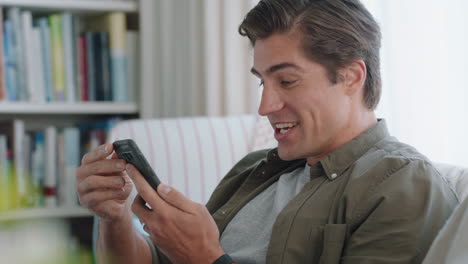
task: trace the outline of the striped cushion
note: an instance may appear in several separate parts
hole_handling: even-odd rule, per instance
[[[252,150],[256,119],[255,115],[242,115],[244,116],[220,117],[209,117],[134,120],[123,121],[111,130],[109,142],[117,140],[130,138],[135,141],[163,183],[167,183],[183,193],[189,198],[197,202],[205,203],[217,184],[236,162]]]

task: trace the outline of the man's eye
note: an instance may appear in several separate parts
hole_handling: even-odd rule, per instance
[[[297,81],[295,80],[290,81],[288,80],[282,80],[281,83],[282,86],[289,86],[295,83]]]

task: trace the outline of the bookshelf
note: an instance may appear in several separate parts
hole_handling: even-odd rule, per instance
[[[79,100],[69,101],[36,102],[32,101],[0,101],[0,122],[12,119],[20,119],[24,121],[24,126],[27,132],[51,125],[55,126],[61,129],[84,122],[90,122],[103,121],[116,116],[124,118],[146,118],[151,117],[152,99],[154,86],[153,77],[145,68],[154,64],[152,56],[141,56],[141,54],[154,54],[152,43],[142,43],[147,39],[155,36],[141,36],[152,28],[152,24],[147,22],[153,20],[151,11],[142,7],[142,2],[146,5],[153,5],[153,0],[0,0],[0,6],[4,11],[12,7],[17,7],[31,12],[33,18],[66,11],[70,13],[84,18],[102,15],[112,12],[119,12],[124,13],[127,20],[127,28],[138,33],[137,57],[134,62],[143,72],[136,72],[133,77],[137,80],[128,93],[129,98],[125,102],[101,101],[83,101]],[[70,223],[70,232],[76,238],[87,248],[91,247],[92,214],[86,209],[77,205],[67,206],[14,209],[4,212],[0,211],[0,225],[7,224],[13,222],[41,221],[51,219],[62,219]]]

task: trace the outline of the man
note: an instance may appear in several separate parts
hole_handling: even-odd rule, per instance
[[[254,48],[254,65],[251,72],[260,78],[263,91],[259,112],[270,119],[279,148],[251,153],[239,162],[218,185],[206,207],[191,201],[169,186],[161,184],[155,193],[134,167],[116,158],[104,159],[112,153],[112,145],[105,145],[83,157],[83,164],[77,172],[80,201],[100,217],[98,253],[101,260],[114,263],[212,263],[384,263],[421,263],[433,239],[457,203],[456,196],[430,162],[413,148],[398,141],[389,135],[384,121],[376,119],[374,112],[379,100],[381,87],[379,65],[380,31],[375,21],[358,0],[263,0],[249,12],[240,27],[239,32],[250,39]],[[132,184],[132,179],[139,194],[133,203],[132,210],[143,223],[151,239],[142,237],[132,226],[128,197]],[[144,200],[154,209],[147,209]]]

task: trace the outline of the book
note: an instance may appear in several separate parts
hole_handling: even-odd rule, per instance
[[[52,71],[53,81],[54,95],[55,101],[61,102],[65,101],[66,94],[65,68],[64,53],[62,31],[62,17],[58,14],[54,14],[49,16],[49,24],[51,35],[51,45]]]
[[[112,101],[112,95],[110,77],[110,68],[109,45],[109,38],[107,32],[93,32],[93,40],[94,58],[94,62],[96,74],[95,82],[96,92],[96,101]]]
[[[65,69],[66,91],[66,102],[74,102],[76,101],[75,64],[74,48],[73,21],[73,17],[70,12],[64,12],[61,14],[62,26],[62,31],[64,54]]]
[[[126,48],[126,26],[127,22],[125,13],[119,11],[115,11],[95,18],[88,23],[88,28],[93,31],[98,32],[108,32],[109,36],[109,49],[110,71],[110,75],[112,95],[112,101],[123,102],[128,101],[128,82],[127,80],[128,70]]]
[[[87,52],[86,39],[84,35],[80,35],[78,41],[78,62],[79,66],[78,81],[79,85],[78,89],[80,90],[80,100],[83,101],[87,101],[89,100],[88,91],[88,84],[87,59]]]
[[[3,10],[1,6],[0,7],[0,101],[5,100],[7,96],[6,95],[5,68],[4,50],[3,46],[4,40],[3,13]]]
[[[7,139],[7,146],[12,154],[13,164],[13,170],[9,173],[11,173],[13,188],[12,193],[13,192],[15,197],[14,202],[14,207],[22,206],[26,204],[27,194],[27,182],[25,170],[26,169],[24,149],[25,134],[25,125],[23,120],[15,119],[10,120],[6,120],[0,121],[0,134],[6,135]]]
[[[32,25],[32,15],[31,11],[21,11],[21,30],[23,42],[23,48],[22,52],[24,55],[24,62],[25,64],[24,73],[21,77],[24,81],[27,95],[25,100],[36,101],[36,87],[37,81],[35,78],[34,55],[34,45]]]
[[[35,207],[44,207],[44,189],[45,167],[45,157],[46,155],[44,141],[44,132],[36,132],[34,135],[35,141],[34,148],[32,156],[31,182],[33,195],[35,202]]]
[[[46,68],[42,67],[45,54],[42,51],[41,33],[39,27],[32,28],[32,41],[33,51],[32,55],[33,63],[33,67],[34,71],[32,73],[34,76],[34,83],[30,85],[35,88],[31,89],[34,93],[30,97],[30,101],[40,103],[46,102],[45,86],[46,84],[45,80],[46,74],[45,69]]]
[[[80,17],[73,15],[72,18],[72,44],[73,48],[74,74],[74,78],[76,93],[76,101],[80,101],[83,96],[81,87],[82,87],[83,78],[80,75],[81,72],[80,67],[81,52],[79,47],[80,45],[80,35],[83,30],[83,24]]]
[[[7,137],[6,135],[2,134],[0,136],[0,211],[7,211],[10,207],[10,161],[8,156]]]
[[[66,187],[67,183],[65,167],[65,140],[64,135],[62,131],[60,131],[57,135],[57,141],[56,139],[57,149],[57,179],[56,186],[57,194],[56,192],[57,200],[57,206],[64,206],[65,204],[65,198],[67,190]]]
[[[4,48],[5,70],[5,75],[6,87],[7,99],[10,101],[16,101],[19,99],[18,90],[19,90],[17,82],[17,74],[18,76],[16,57],[16,51],[13,39],[14,39],[13,25],[10,20],[4,20]]]
[[[53,82],[52,78],[51,57],[51,50],[50,31],[47,17],[37,18],[36,22],[40,29],[41,47],[41,52],[42,71],[44,75],[43,77],[44,83],[44,89],[45,99],[47,102],[51,102],[54,100],[53,93]]]
[[[94,53],[93,34],[92,32],[85,32],[84,34],[86,50],[86,57],[87,79],[87,88],[88,101],[96,101],[96,80],[97,76],[96,76],[94,59],[95,55]]]
[[[76,177],[76,170],[80,164],[80,132],[78,128],[74,127],[70,127],[64,129],[63,133],[65,146],[64,153],[64,162],[65,160],[64,169],[64,173],[62,176],[61,187],[64,191],[62,198],[63,204],[66,206],[76,206],[78,201],[76,191],[77,186]]]
[[[139,42],[139,33],[136,31],[132,31],[128,30],[126,35],[127,41],[126,40],[127,46],[127,53],[126,51],[127,58],[127,62],[128,76],[127,80],[128,100],[131,102],[136,102],[139,95],[138,93],[140,86],[140,78],[139,73],[140,73]]]
[[[7,17],[10,22],[11,20],[12,27],[12,31],[10,36],[11,40],[11,44],[10,48],[13,48],[15,55],[15,65],[17,73],[15,75],[16,79],[15,92],[19,101],[28,101],[27,90],[27,85],[25,76],[26,76],[26,63],[24,55],[24,51],[25,47],[21,27],[21,20],[20,9],[17,7],[12,7],[7,10]]]
[[[57,207],[57,130],[54,126],[50,126],[45,129],[45,148],[46,158],[45,167],[44,190],[44,201],[45,207]]]

